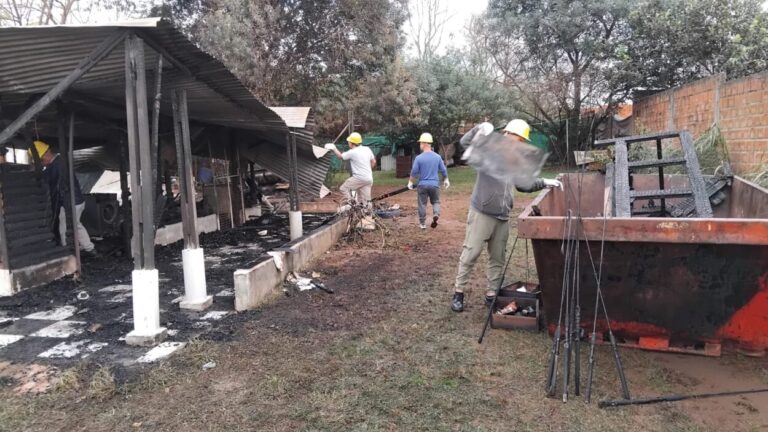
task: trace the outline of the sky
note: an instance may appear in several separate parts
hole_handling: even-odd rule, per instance
[[[441,0],[445,5],[448,10],[449,21],[446,24],[441,46],[440,53],[443,53],[449,46],[459,47],[463,46],[466,42],[465,28],[472,15],[479,15],[487,8],[488,0]],[[409,23],[406,23],[403,28],[407,35],[410,28]],[[413,54],[414,50],[409,41],[408,53]],[[410,0],[412,5],[419,0]]]

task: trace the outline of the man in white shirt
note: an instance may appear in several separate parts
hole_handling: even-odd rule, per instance
[[[326,144],[325,148],[334,152],[340,159],[350,161],[353,176],[348,179],[340,186],[340,190],[349,201],[352,201],[352,192],[355,191],[357,196],[357,200],[368,207],[371,201],[371,190],[373,182],[372,170],[376,165],[376,159],[374,154],[368,147],[362,146],[362,138],[360,134],[355,132],[349,135],[347,139],[350,149],[342,154],[334,144]]]

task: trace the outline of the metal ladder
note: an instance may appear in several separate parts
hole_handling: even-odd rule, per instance
[[[662,216],[668,216],[666,199],[691,197],[695,208],[694,217],[712,217],[713,214],[706,183],[702,175],[692,136],[687,130],[651,134],[600,140],[594,142],[594,148],[603,148],[614,144],[615,154],[614,181],[613,179],[615,215],[619,217],[626,217],[658,214]],[[633,190],[633,170],[658,167],[659,189],[655,190]],[[665,189],[664,166],[685,165],[689,181],[689,189]],[[629,144],[642,142],[655,141],[657,150],[657,158],[653,159],[637,161],[628,161]],[[683,157],[675,158],[664,158],[662,152],[662,139],[679,138],[683,152]],[[634,202],[638,200],[653,200],[660,199],[660,206],[640,209],[633,209]]]

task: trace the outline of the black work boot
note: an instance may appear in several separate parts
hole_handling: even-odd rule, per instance
[[[488,307],[490,307],[493,303],[496,297],[496,294],[494,293],[492,294],[486,294],[485,297],[485,305]]]
[[[434,215],[433,220],[430,226],[434,229],[435,228],[438,226],[438,222],[439,216],[435,216]]]
[[[455,292],[452,299],[451,308],[454,312],[462,312],[464,309],[464,293],[462,292]]]

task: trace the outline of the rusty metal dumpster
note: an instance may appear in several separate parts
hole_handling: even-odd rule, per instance
[[[726,189],[726,201],[714,209],[713,218],[602,217],[606,197],[605,176],[599,173],[582,174],[580,189],[578,184],[580,174],[564,174],[565,191],[553,189],[542,192],[519,216],[519,236],[531,240],[541,287],[545,313],[550,331],[554,329],[559,309],[564,257],[561,253],[567,210],[580,201],[583,229],[577,233],[579,240],[580,298],[582,310],[582,327],[591,331],[596,284],[589,253],[598,269],[601,245],[604,237],[602,288],[613,331],[627,344],[643,348],[719,355],[721,343],[732,343],[743,349],[762,351],[768,350],[768,191],[739,177]],[[657,175],[637,175],[633,178],[638,186],[657,184]],[[670,186],[686,181],[678,176],[664,176]],[[606,321],[598,320],[598,334],[606,330]],[[581,200],[575,200],[581,190]]]

